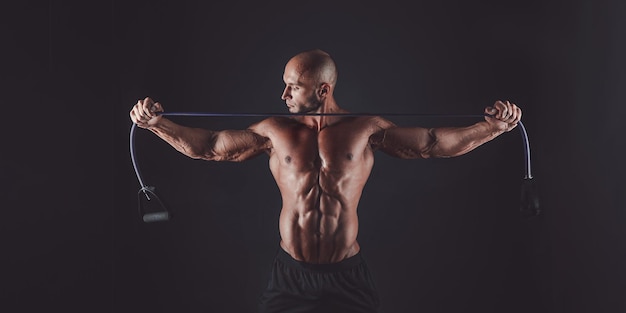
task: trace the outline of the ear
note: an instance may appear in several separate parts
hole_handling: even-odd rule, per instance
[[[327,96],[329,94],[330,90],[330,85],[326,83],[322,83],[319,88],[317,94],[318,92],[318,97],[323,98]]]

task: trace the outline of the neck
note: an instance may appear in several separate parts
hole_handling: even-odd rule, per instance
[[[300,122],[301,122],[310,127],[320,131],[324,128],[337,122],[343,118],[340,116],[301,116]],[[329,98],[316,110],[309,113],[323,114],[336,113],[347,113],[347,111],[339,107],[334,99],[335,98]]]

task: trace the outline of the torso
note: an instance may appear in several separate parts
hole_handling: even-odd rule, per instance
[[[362,191],[373,167],[373,151],[370,140],[371,135],[381,130],[376,122],[376,118],[368,117],[343,117],[342,119],[318,131],[294,119],[284,118],[273,118],[263,121],[259,134],[268,138],[271,142],[269,165],[282,196],[282,206],[279,222],[281,241],[281,247],[296,259],[310,263],[335,263],[354,255],[360,250],[357,240],[358,228],[357,208]]]

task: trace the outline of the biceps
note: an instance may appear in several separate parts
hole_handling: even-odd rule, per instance
[[[268,138],[259,135],[249,130],[225,130],[223,131],[215,132],[211,138],[207,152],[205,155],[204,159],[216,161],[243,161],[256,156],[267,150]]]
[[[420,158],[426,158],[430,157],[432,148],[436,145],[437,141],[436,137],[434,133],[434,129],[430,129],[417,127],[405,128],[407,127],[394,127],[386,130],[382,140],[381,149],[384,152],[397,157],[409,159]]]

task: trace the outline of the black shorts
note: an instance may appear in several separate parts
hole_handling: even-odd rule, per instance
[[[261,296],[259,304],[259,312],[263,313],[278,312],[288,313],[313,312],[338,312],[347,313],[352,312],[365,313],[378,311],[379,300],[372,277],[361,254],[357,254],[340,262],[331,264],[311,264],[295,260],[280,247],[273,263],[268,286]]]

